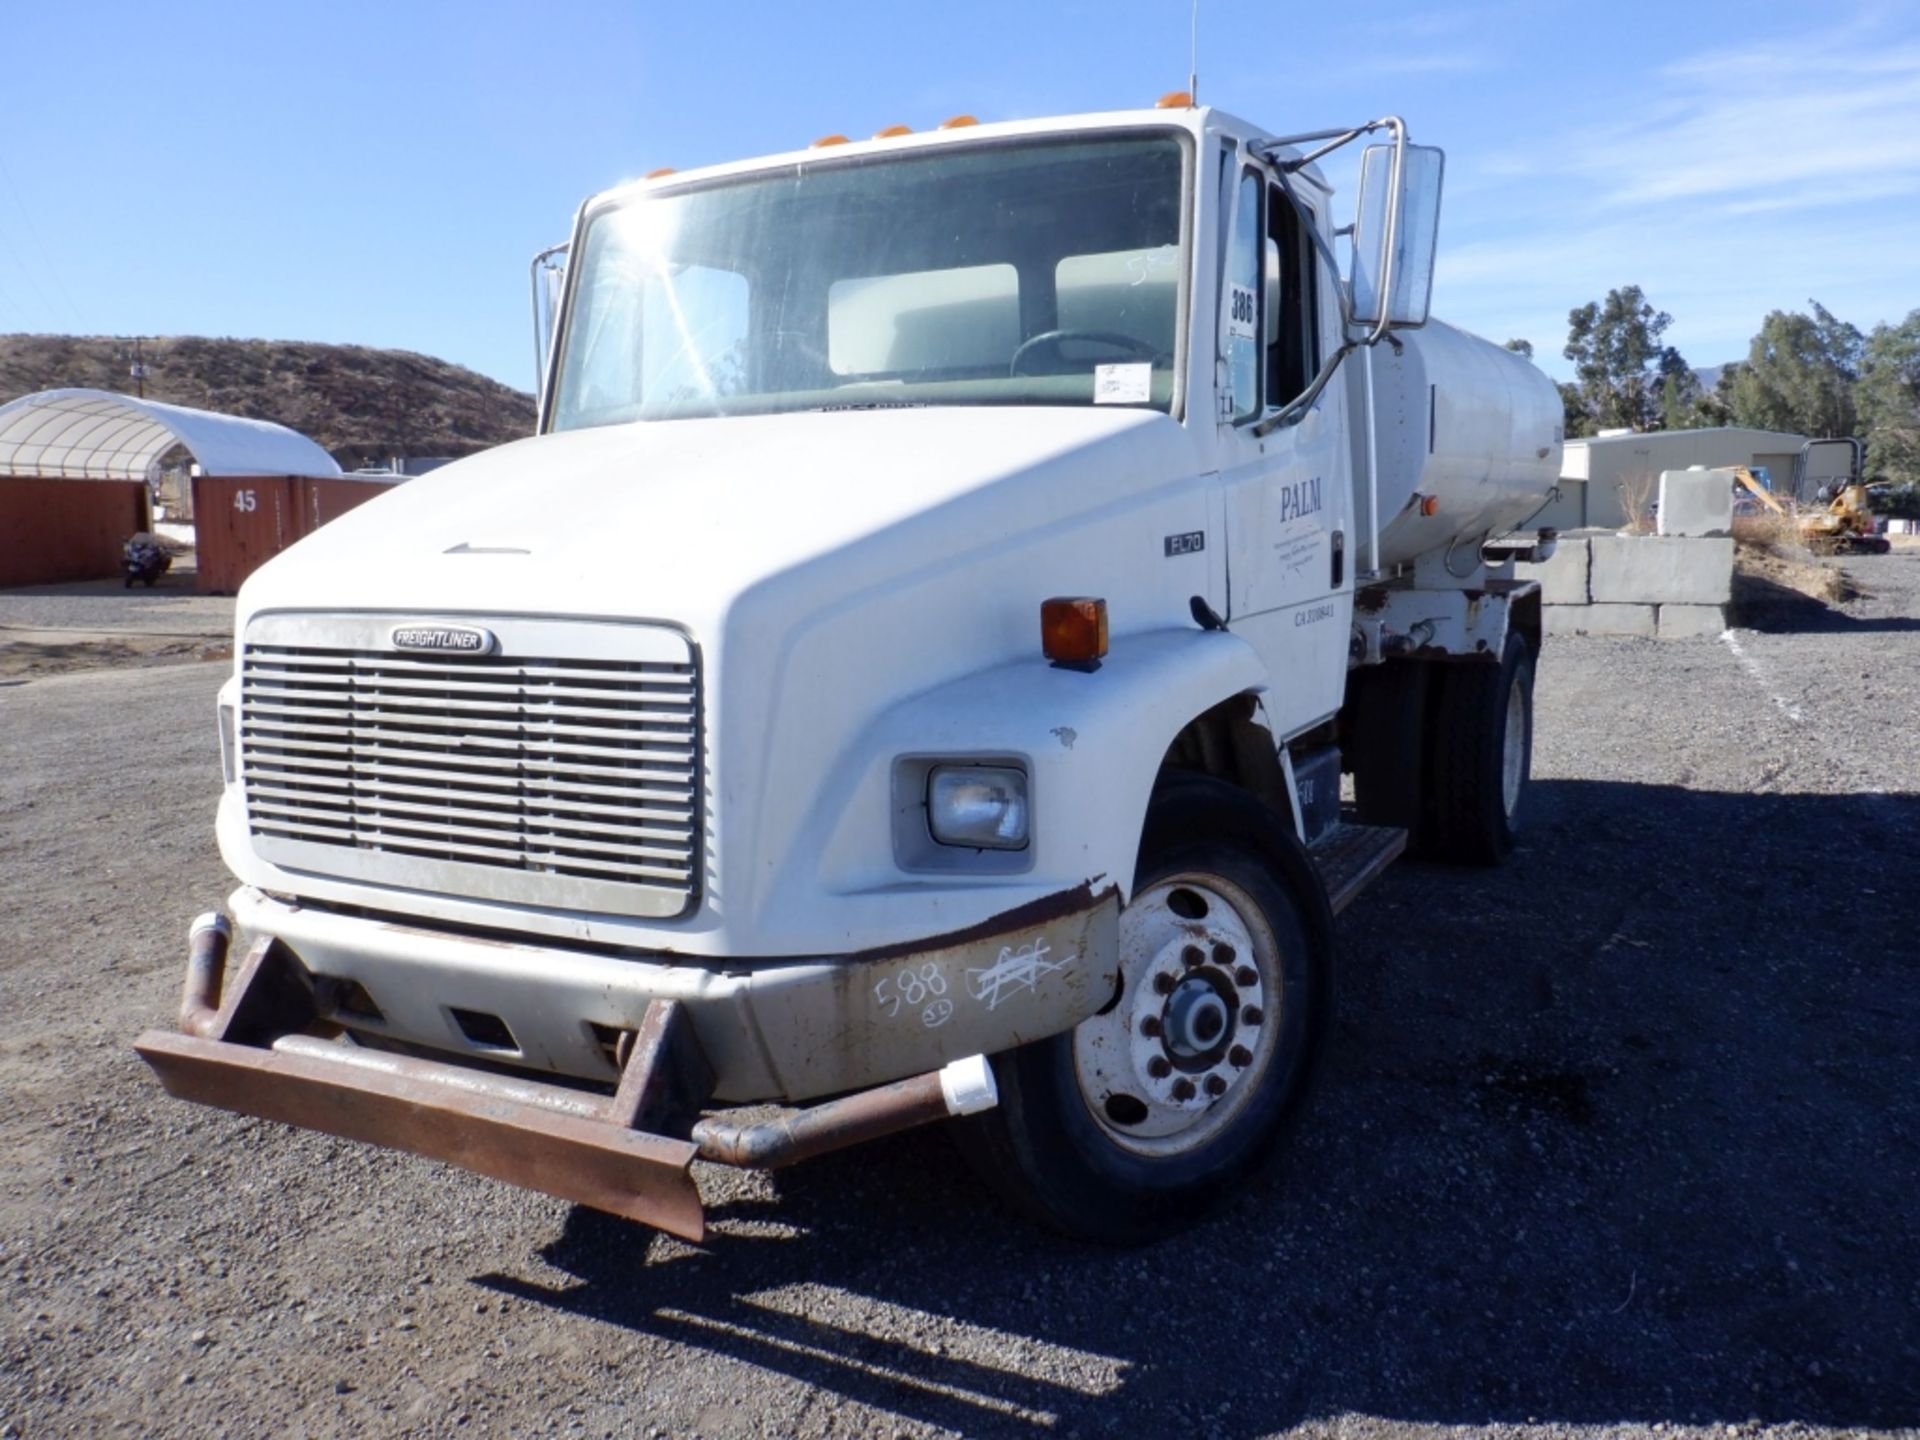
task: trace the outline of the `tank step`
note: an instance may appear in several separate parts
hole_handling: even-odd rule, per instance
[[[1340,913],[1399,856],[1407,847],[1408,833],[1405,829],[1343,822],[1335,826],[1308,849],[1320,873],[1334,914]]]

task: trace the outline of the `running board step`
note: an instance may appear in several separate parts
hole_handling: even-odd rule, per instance
[[[1333,912],[1338,915],[1407,848],[1408,832],[1403,829],[1342,822],[1335,826],[1309,848],[1309,853],[1321,875]]]

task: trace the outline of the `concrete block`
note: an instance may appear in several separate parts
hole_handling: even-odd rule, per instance
[[[1696,605],[1664,604],[1658,607],[1657,630],[1659,638],[1711,638],[1719,636],[1727,628],[1725,608],[1718,605]]]
[[[1575,540],[1560,539],[1556,553],[1545,563],[1515,563],[1515,574],[1517,579],[1537,581],[1541,586],[1543,603],[1547,605],[1583,605],[1589,602],[1590,541],[1582,538]]]
[[[1593,635],[1625,635],[1651,637],[1656,635],[1656,606],[1641,604],[1598,603],[1586,605],[1551,605],[1543,607],[1543,624],[1548,635],[1586,634]]]
[[[1667,470],[1660,475],[1656,528],[1659,536],[1694,537],[1726,536],[1731,534],[1733,499],[1733,475],[1730,469]]]
[[[1702,538],[1644,536],[1602,536],[1591,540],[1590,595],[1594,603],[1720,605],[1730,601],[1734,543],[1730,537]]]

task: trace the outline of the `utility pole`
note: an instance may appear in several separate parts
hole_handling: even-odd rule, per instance
[[[137,396],[144,399],[144,383],[147,373],[147,367],[143,359],[141,345],[141,338],[136,336],[134,340],[134,357],[130,370],[131,377],[136,380]]]

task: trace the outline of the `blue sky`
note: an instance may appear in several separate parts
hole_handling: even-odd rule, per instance
[[[894,122],[922,128],[962,109],[992,120],[1121,107],[1184,85],[1188,64],[1187,0],[959,0],[946,4],[462,4],[404,0],[151,5],[0,0],[11,63],[0,105],[0,331],[236,335],[393,345],[446,357],[525,388],[531,381],[525,267],[588,193],[660,165],[689,166],[789,148],[833,130],[860,136]],[[1675,319],[1668,337],[1698,366],[1740,357],[1765,311],[1819,301],[1864,328],[1920,307],[1920,5],[1724,3],[1719,0],[1333,6],[1200,0],[1201,95],[1278,131],[1316,129],[1394,110],[1450,157],[1435,312],[1496,339],[1526,336],[1557,373],[1568,308],[1634,282]]]

